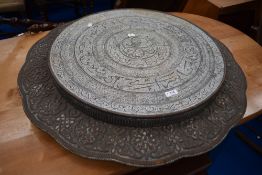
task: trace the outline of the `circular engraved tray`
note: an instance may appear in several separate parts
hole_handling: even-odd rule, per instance
[[[160,122],[169,123],[173,118],[180,117],[182,113],[195,109],[209,100],[218,90],[223,82],[225,74],[224,60],[218,47],[210,36],[194,25],[180,18],[157,12],[141,10],[114,10],[85,17],[75,22],[64,29],[55,40],[50,51],[50,70],[61,89],[67,93],[70,98],[88,111],[92,108],[97,111],[89,114],[105,121],[124,125],[139,126],[144,124],[152,126]]]
[[[174,123],[163,126],[142,128],[138,127],[130,127],[110,124],[93,118],[89,116],[71,103],[62,95],[55,85],[56,83],[48,67],[48,59],[51,46],[55,39],[64,28],[60,27],[50,32],[48,36],[36,43],[30,50],[27,56],[26,61],[19,74],[18,81],[19,89],[21,94],[25,112],[30,120],[38,127],[52,136],[57,142],[70,151],[81,156],[93,159],[106,160],[111,160],[122,163],[135,166],[147,167],[163,165],[184,157],[194,156],[209,151],[221,142],[231,128],[238,123],[245,111],[246,107],[246,81],[243,73],[226,47],[217,41],[216,43],[225,60],[226,71],[225,76],[225,80],[214,99],[204,108],[198,113],[193,115],[189,118],[185,118]]]

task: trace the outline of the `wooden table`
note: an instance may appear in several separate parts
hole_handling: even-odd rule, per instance
[[[14,174],[25,175],[36,174],[40,175],[53,174],[72,174],[76,175],[80,174],[111,175],[123,174],[135,170],[136,168],[112,162],[104,161],[98,161],[81,158],[65,150],[60,146],[49,136],[37,128],[28,120],[23,111],[20,98],[17,87],[17,76],[20,69],[25,60],[26,55],[29,49],[34,43],[47,34],[47,32],[32,35],[27,34],[22,36],[0,41],[0,134],[0,174]],[[238,63],[240,64],[245,73],[248,84],[247,96],[248,104],[246,113],[241,123],[261,114],[262,112],[262,48],[257,43],[247,36],[239,31],[229,26],[214,20],[200,16],[182,13],[171,13],[181,17],[190,21],[202,28],[214,37],[218,39],[222,42],[230,49]]]
[[[220,15],[233,13],[245,10],[255,10],[259,4],[258,3],[259,0],[188,0],[182,12],[196,14],[212,18],[214,19],[218,19]]]

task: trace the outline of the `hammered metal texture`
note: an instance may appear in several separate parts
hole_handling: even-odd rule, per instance
[[[61,145],[72,152],[81,156],[93,159],[110,160],[134,166],[149,167],[162,165],[173,162],[179,158],[193,156],[209,151],[221,142],[231,128],[238,123],[245,111],[246,107],[246,83],[244,75],[240,68],[236,63],[227,48],[218,42],[217,43],[225,59],[226,65],[226,73],[225,80],[215,99],[211,102],[201,112],[186,119],[169,125],[159,127],[143,128],[128,127],[109,124],[98,120],[93,119],[70,104],[59,92],[55,85],[55,81],[50,72],[48,66],[48,58],[52,43],[58,35],[64,29],[58,28],[50,32],[48,36],[41,40],[32,47],[28,53],[26,61],[19,74],[18,81],[19,89],[22,97],[24,109],[29,119],[37,126],[48,133]]]
[[[157,117],[181,113],[197,107],[211,98],[221,85],[224,79],[224,61],[219,49],[213,40],[204,32],[194,25],[182,19],[162,13],[143,10],[115,10],[88,16],[77,21],[66,28],[57,38],[54,42],[50,54],[50,63],[51,71],[59,85],[78,100],[88,105],[109,113],[117,114],[124,117],[150,119],[153,117]]]

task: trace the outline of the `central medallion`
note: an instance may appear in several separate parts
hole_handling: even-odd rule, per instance
[[[149,58],[155,55],[156,51],[156,46],[152,40],[154,39],[150,39],[147,37],[135,36],[137,37],[133,37],[125,38],[124,40],[120,45],[120,51],[128,58],[134,59],[137,60],[144,60],[147,58]],[[138,62],[138,67],[140,67],[140,65]],[[147,66],[147,62],[145,60],[145,62]],[[130,36],[132,36],[131,34]],[[142,65],[141,67],[143,67]]]
[[[218,48],[212,39],[204,32],[190,23],[179,18],[155,12],[135,10],[121,10],[114,12],[106,12],[83,18],[69,26],[59,35],[53,44],[50,54],[50,68],[59,86],[74,97],[78,101],[92,107],[118,115],[145,118],[152,116],[157,116],[175,114],[195,108],[210,99],[219,88],[223,81],[224,77],[224,61]]]
[[[135,29],[137,30],[128,30],[122,31],[118,33],[113,34],[105,43],[106,47],[106,51],[110,59],[114,60],[115,62],[124,66],[136,68],[145,68],[149,67],[156,66],[166,60],[170,51],[170,46],[165,38],[159,34],[155,32],[147,30]]]

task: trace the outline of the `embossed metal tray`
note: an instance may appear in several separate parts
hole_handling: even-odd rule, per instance
[[[55,40],[63,30],[62,26],[50,32],[50,34],[35,44],[29,51],[25,62],[19,74],[18,81],[19,89],[21,94],[25,112],[30,120],[37,126],[52,136],[57,142],[70,151],[81,156],[93,159],[106,160],[110,160],[134,166],[149,167],[163,165],[174,161],[180,158],[192,156],[200,154],[209,151],[221,142],[231,128],[238,123],[245,111],[246,107],[246,81],[243,73],[226,47],[218,41],[215,41],[216,45],[224,60],[225,70],[224,82],[214,97],[206,106],[196,113],[192,113],[190,117],[182,118],[174,123],[156,127],[132,127],[116,125],[97,120],[90,116],[78,106],[73,103],[61,93],[61,87],[57,89],[56,82],[49,69],[49,55],[52,45]]]
[[[54,41],[50,53],[50,69],[57,83],[68,97],[90,115],[98,119],[116,124],[132,126],[154,126],[169,123],[185,115],[185,112],[199,110],[212,98],[219,89],[224,81],[225,71],[224,59],[218,47],[211,37],[194,25],[180,18],[157,12],[131,9],[133,10],[120,10],[110,11],[88,16],[77,21],[65,28]]]

